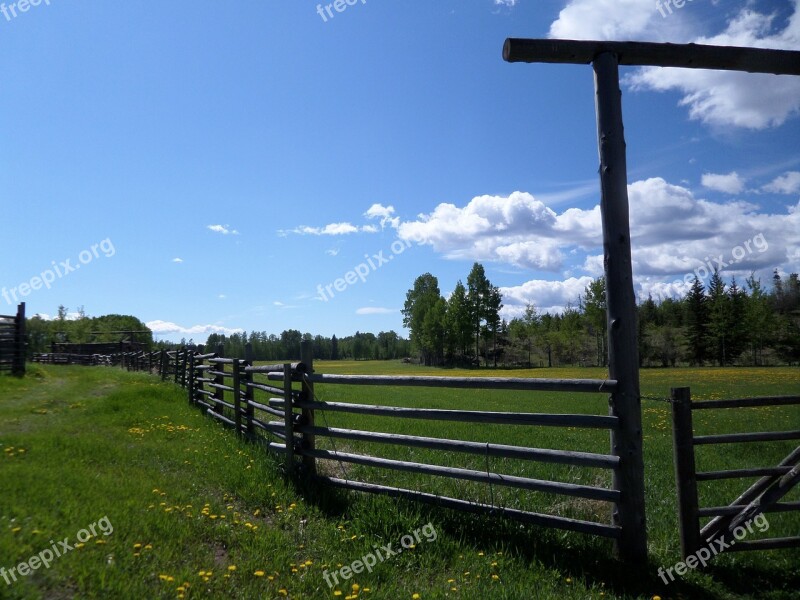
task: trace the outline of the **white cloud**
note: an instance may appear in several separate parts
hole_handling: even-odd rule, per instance
[[[229,225],[224,225],[216,224],[214,225],[208,225],[207,228],[212,231],[224,235],[239,235],[238,231],[234,229],[231,229]]]
[[[626,78],[626,82],[634,89],[660,91],[676,90],[684,94],[679,104],[688,107],[690,118],[713,126],[722,127],[732,125],[743,128],[758,130],[779,126],[800,111],[800,77],[724,71],[648,67],[637,71]],[[736,46],[800,50],[800,0],[795,0],[792,14],[782,30],[776,21],[777,11],[762,15],[748,6],[737,13],[722,33],[708,37],[698,36],[693,41],[697,43],[727,46]]]
[[[790,171],[776,178],[770,183],[762,187],[765,192],[785,194],[793,194],[800,193],[800,172],[796,171]]]
[[[382,230],[388,225],[391,227],[396,229],[399,225],[400,219],[394,216],[395,210],[392,205],[386,206],[375,202],[364,214],[364,216],[369,219],[380,219],[380,225]]]
[[[726,174],[703,173],[701,182],[704,187],[729,194],[740,194],[745,188],[745,179],[740,176],[736,171]]]
[[[219,294],[218,297],[218,299],[222,299],[223,300],[227,298],[227,295],[225,294]]]
[[[338,223],[332,223],[322,227],[301,226],[291,231],[303,235],[344,235],[358,232],[360,230],[353,225],[347,222],[342,222]]]
[[[682,276],[715,257],[723,256],[726,274],[748,275],[750,271],[779,267],[791,272],[797,271],[800,252],[800,207],[791,207],[785,212],[766,212],[747,202],[715,202],[696,197],[691,190],[656,177],[632,183],[628,187],[631,225],[633,270],[637,283],[653,283]],[[474,198],[462,207],[451,204],[440,204],[431,213],[400,225],[399,237],[429,245],[445,258],[503,263],[536,270],[556,272],[579,279],[585,276],[598,277],[603,273],[602,232],[599,205],[584,209],[572,208],[558,214],[526,192],[515,192],[508,197],[482,196]],[[749,242],[751,247],[738,262],[731,262],[732,253]],[[760,248],[752,241],[761,234],[769,247]],[[568,259],[574,264],[564,273]]]
[[[159,334],[166,335],[170,334],[191,335],[216,333],[228,335],[235,333],[240,333],[244,331],[239,328],[230,328],[214,325],[196,325],[189,327],[185,327],[172,322],[160,320],[146,322],[146,326],[155,334]]]
[[[337,248],[333,248],[325,251],[325,253],[329,255],[330,256],[334,257],[338,255],[340,251],[341,250]]]
[[[182,263],[184,262],[182,258],[176,257],[177,258],[173,258],[172,261],[174,263]]]
[[[800,50],[800,0],[794,0],[790,6],[794,11],[781,29],[777,10],[763,15],[753,8],[754,2],[744,2],[745,7],[735,11],[722,32],[711,35],[700,28],[706,27],[689,2],[665,18],[658,12],[652,0],[570,0],[550,27],[549,35],[556,38],[577,39],[664,41],[679,43],[693,42],[702,44]],[[683,94],[679,104],[688,108],[691,118],[716,127],[735,126],[755,130],[778,126],[800,111],[800,78],[792,76],[778,76],[730,71],[645,67],[625,77],[624,81],[634,90],[670,91],[675,90]]]
[[[494,0],[494,4],[496,5],[509,7],[513,7],[517,5],[518,0]]]
[[[648,0],[572,0],[559,14],[559,18],[551,25],[549,35],[554,38],[591,40],[596,39],[610,40],[631,39],[638,36],[646,30],[648,25],[657,13],[652,2]]]
[[[523,267],[552,270],[560,266],[563,258],[553,237],[557,221],[557,214],[526,192],[515,192],[506,197],[485,195],[473,198],[463,209],[448,203],[438,205],[430,215],[420,215],[419,220],[400,223],[398,235],[401,239],[432,245],[435,251],[453,259],[500,261]]]
[[[577,303],[578,296],[583,295],[586,287],[592,282],[593,278],[588,276],[583,276],[579,278],[571,277],[563,281],[531,280],[517,286],[500,288],[505,306],[502,310],[503,316],[508,319],[523,315],[527,303],[532,303],[540,313],[546,312],[555,313],[561,312],[568,303],[575,307]]]
[[[392,314],[400,312],[396,309],[377,307],[363,307],[359,308],[355,311],[357,315],[369,315],[388,314]]]

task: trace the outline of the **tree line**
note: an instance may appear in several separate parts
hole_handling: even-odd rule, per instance
[[[527,305],[523,315],[508,321],[499,317],[502,299],[499,289],[487,279],[483,267],[475,262],[464,286],[459,279],[452,294],[446,300],[441,294],[437,278],[429,273],[421,274],[407,293],[403,313],[405,326],[409,328],[412,349],[426,365],[555,366],[605,366],[607,359],[606,300],[604,277],[592,281],[574,303],[569,303],[561,313],[539,312],[533,304]],[[769,291],[752,275],[741,286],[734,277],[727,284],[718,271],[714,271],[707,288],[696,276],[690,290],[681,298],[668,298],[657,301],[650,296],[638,305],[638,341],[641,366],[714,365],[756,365],[800,363],[800,284],[797,274],[792,274],[784,281],[776,269]]]
[[[301,332],[295,329],[287,329],[279,335],[262,332],[223,334],[209,334],[205,346],[206,351],[216,351],[221,344],[226,357],[244,357],[247,343],[251,345],[254,360],[267,361],[298,360],[300,356],[300,346],[302,341],[312,341],[314,360],[338,360],[342,359],[359,360],[384,360],[405,358],[411,355],[410,342],[402,337],[394,331],[382,332],[377,334],[357,332],[353,335],[338,338],[335,334],[330,337]]]
[[[599,278],[592,281],[574,303],[568,303],[561,313],[539,312],[534,305],[528,303],[523,314],[508,321],[499,315],[503,306],[501,290],[490,282],[481,263],[474,263],[464,285],[460,279],[447,299],[442,296],[437,278],[428,272],[418,276],[408,291],[402,312],[404,325],[411,331],[408,340],[394,331],[377,333],[358,332],[345,337],[314,335],[290,328],[276,335],[261,331],[209,335],[203,349],[214,352],[221,344],[225,357],[244,357],[246,344],[250,344],[255,361],[299,360],[301,340],[311,340],[315,360],[386,360],[413,357],[430,366],[480,366],[515,367],[606,366],[607,356],[606,307],[605,279]],[[638,305],[638,346],[641,366],[716,365],[747,365],[800,364],[800,281],[796,272],[783,279],[775,269],[769,288],[751,274],[741,286],[734,276],[727,284],[717,270],[712,275],[707,286],[697,277],[684,297],[655,300],[650,296]],[[112,342],[121,340],[120,332],[148,330],[142,321],[131,315],[88,317],[80,306],[77,319],[66,319],[67,309],[60,305],[57,318],[47,321],[37,315],[26,320],[30,352],[49,352],[52,342]],[[153,342],[151,333],[133,335],[133,341],[143,343],[145,349],[199,347],[191,340]]]

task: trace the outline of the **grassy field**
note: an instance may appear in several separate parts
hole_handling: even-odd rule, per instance
[[[105,368],[33,367],[27,379],[0,378],[0,568],[9,569],[66,539],[73,549],[8,585],[0,575],[0,598],[385,598],[389,599],[438,598],[796,598],[800,583],[797,550],[730,554],[666,587],[656,574],[658,566],[670,567],[680,560],[668,404],[654,398],[666,398],[671,386],[690,386],[695,400],[800,392],[800,371],[791,368],[645,370],[642,379],[650,568],[633,574],[610,559],[610,542],[589,537],[462,514],[374,496],[302,489],[283,478],[281,462],[256,445],[245,443],[187,404],[184,391],[149,375]],[[606,414],[605,395],[540,394],[446,390],[317,386],[318,399],[390,405]],[[329,462],[320,469],[334,475],[417,488],[442,494],[594,520],[607,520],[607,504],[437,479]],[[452,424],[445,434],[450,438],[608,453],[607,431]],[[696,414],[697,433],[800,428],[800,408],[703,412]],[[700,470],[773,465],[797,445],[788,443],[701,447],[697,465]],[[319,440],[319,446],[424,462],[485,469],[484,459],[383,445]],[[597,469],[567,469],[541,464],[491,458],[491,471],[607,486],[609,474]],[[445,435],[441,423],[331,414],[318,416],[318,424],[437,436]],[[318,373],[497,375],[496,371],[442,371],[394,362],[318,362]],[[329,589],[325,575],[391,542],[396,549],[403,534],[424,532],[413,548],[378,562],[375,568]],[[735,480],[700,485],[702,505],[726,504],[748,484]],[[537,369],[499,374],[540,377],[605,377],[600,369]],[[770,514],[768,535],[798,535],[800,518],[787,514]],[[93,537],[80,531],[97,523]],[[800,500],[797,489],[786,500]]]

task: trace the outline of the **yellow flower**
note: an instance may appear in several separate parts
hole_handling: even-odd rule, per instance
[[[500,579],[498,575],[496,574],[492,574],[492,580],[494,580],[496,581]]]
[[[419,600],[421,598],[420,594],[416,593],[415,592],[412,596],[412,600]]]
[[[252,574],[257,577],[263,577],[265,574],[266,573],[262,570],[257,570]]]
[[[288,591],[284,588],[282,588],[278,590],[279,594],[284,595],[282,596],[286,596],[288,595]]]
[[[356,583],[355,583],[351,585],[353,593],[354,592],[358,592],[360,589],[360,585]]]
[[[229,571],[235,571],[237,569],[236,565],[229,565],[228,568]]]

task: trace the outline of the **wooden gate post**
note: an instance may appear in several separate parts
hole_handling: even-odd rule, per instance
[[[695,553],[700,547],[700,542],[697,487],[693,432],[693,425],[690,388],[671,388],[674,461],[676,485],[678,500],[680,537],[682,556],[685,558]]]
[[[601,196],[600,204],[602,221],[607,310],[609,377],[619,383],[610,398],[610,413],[619,419],[618,427],[611,434],[612,453],[620,458],[620,464],[613,474],[614,488],[622,494],[615,508],[613,522],[621,527],[621,536],[615,543],[615,553],[623,560],[633,563],[647,562],[647,552],[641,412],[636,325],[637,312],[632,276],[626,156],[622,111],[618,56],[610,52],[604,52],[594,57],[593,66],[595,79],[597,123],[600,166]]]

